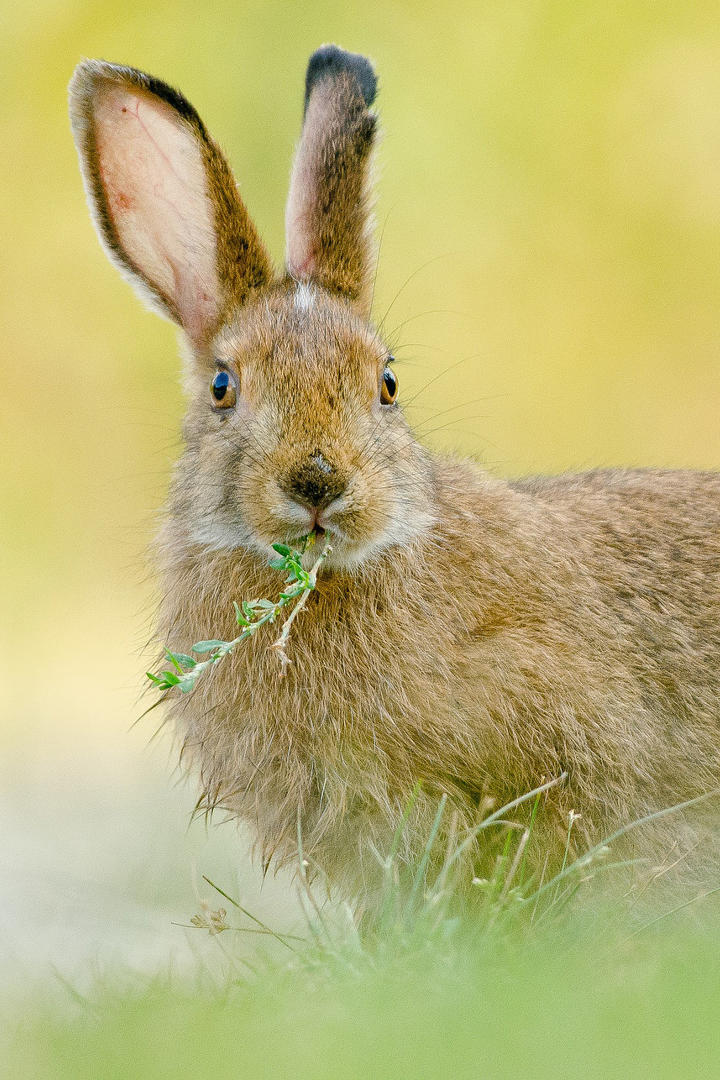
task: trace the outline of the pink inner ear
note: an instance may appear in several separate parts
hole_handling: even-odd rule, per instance
[[[314,193],[317,185],[311,170],[307,163],[298,160],[292,173],[290,194],[286,214],[286,260],[289,273],[297,279],[307,279],[313,276],[316,266],[316,258],[314,236]]]
[[[303,126],[303,132],[292,172],[286,212],[286,259],[289,272],[298,279],[306,279],[312,277],[316,270],[318,241],[321,216],[319,202],[322,195],[323,166],[322,141],[334,123],[334,112],[332,96],[318,88],[311,96]]]
[[[99,167],[108,208],[121,248],[144,279],[166,299],[190,336],[198,341],[217,316],[220,305],[220,288],[216,265],[216,243],[213,207],[208,196],[202,150],[195,136],[171,106],[145,91],[108,81],[99,91],[94,110],[95,130]]]

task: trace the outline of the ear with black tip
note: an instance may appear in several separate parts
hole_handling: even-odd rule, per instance
[[[252,289],[263,286],[272,276],[269,260],[241,200],[227,162],[187,99],[166,84],[137,70],[100,61],[85,61],[77,67],[70,85],[71,122],[88,199],[98,233],[110,258],[152,307],[181,325],[197,348],[203,346],[228,304],[243,303]]]
[[[288,273],[298,280],[313,280],[324,287],[347,297],[365,311],[369,306],[369,285],[372,273],[373,249],[371,234],[369,177],[371,155],[376,133],[376,116],[369,109],[375,98],[377,82],[373,68],[365,57],[346,52],[333,45],[325,45],[312,55],[307,68],[304,124],[292,174],[286,216]]]

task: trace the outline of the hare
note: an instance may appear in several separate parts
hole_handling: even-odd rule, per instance
[[[273,542],[331,533],[332,551],[294,631],[285,675],[260,633],[236,651],[188,696],[170,694],[167,705],[182,740],[184,756],[199,772],[205,807],[221,806],[253,826],[264,862],[294,859],[300,834],[304,851],[346,895],[368,892],[410,794],[420,784],[406,833],[407,858],[424,845],[440,797],[446,796],[445,835],[466,836],[489,805],[500,806],[554,777],[564,778],[548,792],[539,858],[561,850],[571,809],[580,815],[573,834],[578,849],[631,819],[700,795],[720,782],[720,475],[690,471],[614,470],[514,481],[494,478],[472,462],[431,453],[418,442],[404,419],[390,353],[370,318],[373,253],[369,205],[376,77],[367,58],[324,45],[308,61],[303,128],[289,186],[286,271],[275,273],[220,150],[189,102],[170,86],[140,71],[99,61],[80,63],[70,88],[72,124],[91,213],[107,254],[148,303],[182,329],[188,411],[184,426],[185,450],[177,466],[158,548],[163,592],[157,625],[158,641],[185,648],[198,639],[235,636],[232,600],[278,594],[278,572],[267,568]]]

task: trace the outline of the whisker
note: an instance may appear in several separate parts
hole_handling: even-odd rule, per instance
[[[378,326],[378,330],[382,331],[387,318],[395,304],[409,283],[420,273],[429,266],[440,260],[451,257],[452,252],[435,255],[413,271],[405,280],[398,290],[382,318]]]
[[[428,418],[429,420],[436,419],[446,414],[461,408],[469,407],[478,403],[490,401],[509,396],[506,394],[496,394],[494,395],[484,395],[468,401],[460,402],[450,407],[435,413],[433,417]],[[432,406],[425,406],[415,405],[413,409],[430,409]],[[429,421],[422,421],[421,425],[414,426],[414,430],[418,430],[423,424]]]
[[[396,333],[410,323],[420,318],[423,318],[433,314],[444,314],[453,315],[475,321],[477,321],[477,317],[464,312],[450,309],[431,309],[418,313],[406,319],[395,327],[391,333],[392,334]]]
[[[477,352],[461,358],[438,373],[426,383],[408,400],[403,403],[403,408],[411,404],[432,385],[451,371],[455,370],[459,366],[483,355],[481,352]]]

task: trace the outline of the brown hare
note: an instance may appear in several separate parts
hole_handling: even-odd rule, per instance
[[[580,849],[626,821],[708,791],[720,782],[720,475],[706,473],[614,470],[518,481],[495,479],[470,462],[431,454],[415,439],[402,414],[389,350],[369,318],[373,251],[369,214],[369,177],[376,130],[376,77],[367,59],[325,45],[308,62],[303,129],[291,178],[287,215],[287,268],[277,275],[248,215],[225,159],[188,100],[168,85],[136,70],[98,61],[81,62],[71,83],[72,124],[91,211],[106,252],[146,301],[182,329],[188,409],[184,430],[186,448],[177,467],[159,545],[163,590],[157,631],[160,642],[185,648],[198,639],[234,636],[233,600],[278,594],[278,573],[267,566],[272,543],[328,531],[334,548],[295,628],[285,675],[260,633],[226,659],[191,694],[167,700],[188,758],[198,768],[207,807],[222,806],[252,825],[264,860],[294,858],[301,833],[305,852],[348,894],[372,888],[379,860],[417,783],[421,784],[406,835],[407,857],[424,845],[439,798],[447,796],[446,831],[462,837],[488,811],[554,777],[566,775],[548,794],[538,858],[561,848],[571,808],[581,814],[573,833]]]

